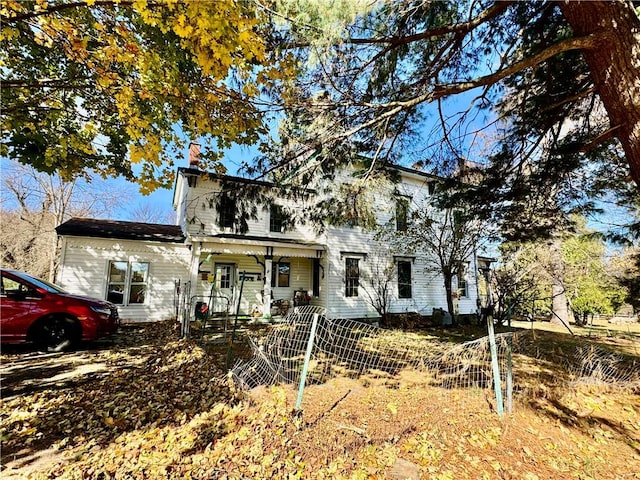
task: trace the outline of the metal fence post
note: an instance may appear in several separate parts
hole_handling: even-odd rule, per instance
[[[507,338],[507,361],[506,384],[507,408],[507,413],[513,413],[513,381],[512,358],[512,350],[513,336],[509,335]]]
[[[494,380],[494,385],[497,407],[497,412],[499,416],[503,416],[504,410],[500,374],[494,329],[493,320],[492,316],[490,314],[487,318],[491,358],[492,368]]]
[[[308,367],[313,347],[315,334],[317,326],[319,316],[316,312],[313,316],[312,324],[308,342],[303,366],[295,409],[297,411],[299,411],[301,406],[303,393],[306,381],[306,377],[308,372]]]

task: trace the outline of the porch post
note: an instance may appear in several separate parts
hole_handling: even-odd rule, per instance
[[[264,276],[264,284],[263,307],[263,316],[268,318],[271,314],[272,288],[271,281],[273,264],[272,266],[273,252],[273,247],[267,247],[267,254],[265,255]]]
[[[189,280],[191,283],[191,295],[197,295],[198,273],[200,262],[201,248],[202,246],[200,242],[199,242],[192,245],[191,254],[191,262],[190,267]],[[192,299],[186,299],[189,301]]]
[[[191,258],[189,270],[189,281],[190,289],[186,285],[182,288],[185,294],[192,296],[198,293],[196,287],[198,278],[199,260],[201,249],[201,243],[192,244],[191,251]],[[186,310],[183,314],[181,325],[181,338],[189,338],[190,322],[194,313],[194,306],[191,302],[191,298],[186,298],[184,303],[186,306]]]

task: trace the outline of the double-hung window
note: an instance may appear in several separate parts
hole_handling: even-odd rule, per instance
[[[222,228],[233,228],[234,226],[236,214],[236,204],[235,199],[231,197],[228,193],[223,193],[220,198],[219,205],[219,226]]]
[[[468,261],[460,264],[458,273],[457,278],[457,292],[459,298],[467,297],[469,296],[468,273]]]
[[[271,232],[276,232],[280,233],[285,231],[285,222],[286,216],[282,206],[273,204],[271,207],[270,212],[270,223],[269,227]]]
[[[408,224],[408,218],[409,200],[406,198],[400,198],[396,200],[396,213],[395,217],[396,223],[396,231],[406,231]]]
[[[345,293],[346,297],[357,297],[358,293],[360,273],[359,268],[359,258],[351,258],[347,257],[345,260]]]
[[[109,261],[107,300],[115,304],[122,305],[127,305],[144,304],[147,296],[148,285],[149,263],[145,262]]]
[[[404,260],[400,260],[397,262],[398,276],[398,298],[412,298],[412,292],[411,269],[411,262]]]

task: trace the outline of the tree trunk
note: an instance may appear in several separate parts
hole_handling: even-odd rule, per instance
[[[448,311],[451,316],[453,322],[456,323],[455,310],[453,296],[453,275],[449,275],[445,274],[444,277],[444,285],[446,294],[446,298]]]
[[[565,289],[563,282],[554,279],[554,283],[552,285],[552,316],[551,321],[552,323],[568,325],[570,320],[569,317],[569,311],[567,305],[567,299]]]
[[[567,298],[564,283],[564,267],[561,248],[562,243],[560,237],[555,234],[549,247],[550,249],[550,272],[552,280],[551,292],[552,294],[552,314],[551,323],[564,324],[569,325],[569,312]]]
[[[582,51],[590,70],[598,93],[608,114],[613,136],[619,138],[629,164],[633,180],[640,186],[640,19],[635,12],[632,2],[626,1],[569,1],[559,2],[559,6],[563,14],[570,24],[576,36],[595,34],[598,38],[596,46]]]

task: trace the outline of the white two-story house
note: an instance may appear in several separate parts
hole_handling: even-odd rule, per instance
[[[201,308],[204,303],[213,310],[267,317],[284,313],[288,307],[306,303],[325,307],[330,317],[377,319],[379,315],[380,294],[386,295],[386,313],[417,313],[428,317],[437,308],[448,309],[442,277],[428,268],[428,258],[418,252],[407,254],[392,251],[376,237],[375,230],[350,224],[318,226],[310,222],[297,221],[318,199],[315,191],[310,190],[298,195],[283,195],[282,187],[269,182],[207,173],[198,168],[197,159],[192,159],[190,165],[177,170],[173,205],[177,213],[176,226],[93,219],[71,219],[56,228],[62,245],[57,283],[71,292],[107,299],[119,305],[121,319],[129,322],[163,320],[180,314],[185,295],[190,309]],[[377,190],[371,198],[377,225],[399,225],[412,205],[428,202],[438,177],[402,167],[394,167],[400,180]],[[468,266],[464,277],[457,280],[457,306],[459,314],[472,314],[478,312],[478,258],[475,254],[463,260]]]

